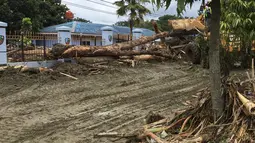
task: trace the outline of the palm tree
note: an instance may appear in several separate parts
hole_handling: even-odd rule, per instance
[[[149,9],[148,9],[144,6],[142,4],[150,3],[150,0],[121,0],[117,1],[113,4],[119,7],[116,12],[118,16],[122,16],[127,15],[129,16],[130,34],[130,38],[132,41],[132,34],[133,28],[135,24],[137,24],[141,23],[139,22],[144,20],[144,16],[151,13]]]

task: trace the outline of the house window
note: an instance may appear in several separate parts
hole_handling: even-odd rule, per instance
[[[82,41],[82,45],[89,45],[90,47],[90,41]]]

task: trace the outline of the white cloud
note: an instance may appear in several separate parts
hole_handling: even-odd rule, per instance
[[[84,18],[88,20],[90,20],[94,23],[111,24],[113,24],[118,21],[122,20],[126,20],[129,18],[125,17],[118,17],[117,15],[113,15],[100,12],[96,11],[89,10],[85,8],[82,8],[78,7],[68,4],[68,2],[77,4],[91,8],[106,11],[110,13],[116,13],[116,9],[111,7],[103,6],[105,5],[109,5],[114,6],[110,4],[99,0],[62,0],[62,3],[65,4],[67,3],[67,7],[75,14],[75,17],[79,17]],[[152,19],[156,19],[160,16],[162,16],[166,14],[174,15],[178,14],[176,12],[177,5],[176,1],[172,1],[171,5],[170,6],[166,11],[165,8],[161,8],[157,11],[153,11],[153,7],[152,4],[147,4],[146,7],[147,7],[151,10],[153,14],[147,16],[144,18],[148,20]],[[186,7],[186,11],[184,12],[184,16],[192,17],[196,17],[197,16],[197,12],[201,4],[200,0],[199,2],[196,1],[190,10],[189,6]],[[113,2],[112,3],[116,0],[104,0],[109,2]],[[102,5],[91,2],[92,1],[97,2],[102,4]]]

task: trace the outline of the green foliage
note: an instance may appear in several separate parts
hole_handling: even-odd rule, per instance
[[[88,23],[93,23],[89,20],[88,20],[81,18],[77,17],[72,20],[75,21],[76,21]]]
[[[31,31],[32,29],[32,24],[31,19],[26,17],[27,18],[23,18],[22,21],[22,28],[21,28],[23,32],[27,31]]]
[[[134,27],[144,28],[148,29],[153,30],[153,27],[150,21],[146,20],[147,21],[142,21],[139,23],[134,24]],[[118,22],[117,22],[113,25],[120,26],[127,26],[128,27],[129,26],[129,22],[127,21],[120,21]]]
[[[24,32],[30,32],[32,29],[32,24],[31,19],[26,17],[27,18],[23,18],[22,21],[22,26],[21,31]],[[30,39],[26,37],[23,38],[23,42],[27,47],[27,45],[31,45],[32,43],[31,39]],[[20,40],[21,42],[21,39]]]
[[[0,0],[0,21],[3,21],[8,23],[8,30],[14,31],[15,30],[20,30],[22,26],[22,19],[26,17],[27,17],[31,18],[32,26],[32,30],[34,31],[38,31],[43,27],[50,26],[66,22],[65,18],[64,20],[65,12],[69,9],[64,5],[62,5],[55,0]]]
[[[180,15],[184,12],[182,11],[185,11],[185,6],[188,4],[190,4],[190,7],[192,7],[193,2],[198,0],[177,0],[177,11],[178,15]],[[168,9],[170,5],[172,0],[158,0],[154,1],[156,0],[151,0],[152,4],[155,4],[159,10],[160,7],[166,7],[164,8]]]
[[[253,56],[251,50],[252,40],[254,40],[255,38],[255,28],[254,30],[255,24],[255,13],[254,9],[255,5],[255,1],[253,0],[229,0],[221,2],[222,6],[222,8],[221,29],[223,33],[229,33],[233,34],[241,39],[241,57],[242,67],[248,67],[250,62],[251,56]]]
[[[228,33],[230,32],[235,34],[244,39],[249,40],[255,39],[255,28],[254,30],[255,24],[255,13],[254,9],[255,5],[255,1],[253,0],[230,0],[222,2],[222,13],[221,26],[221,30],[225,31]]]
[[[170,29],[170,27],[168,25],[168,20],[176,19],[180,19],[183,17],[172,15],[166,15],[159,17],[156,21],[160,30],[163,31],[169,31]],[[135,24],[134,27],[146,28],[147,29],[154,30],[153,26],[151,22],[152,21],[145,20],[147,21],[143,21],[138,24]],[[127,21],[120,21],[118,22],[117,22],[113,25],[122,26],[129,26],[129,22]]]
[[[129,26],[129,22],[127,21],[119,21],[117,22],[113,25],[120,26]]]
[[[27,48],[27,46],[32,44],[32,40],[26,37],[24,37],[23,39],[23,43]],[[19,41],[21,42],[21,38]]]

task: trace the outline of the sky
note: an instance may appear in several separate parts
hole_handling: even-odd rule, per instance
[[[78,17],[86,19],[92,21],[93,23],[108,24],[110,25],[115,23],[118,21],[128,20],[128,16],[122,16],[120,17],[116,15],[116,13],[117,7],[112,4],[115,0],[62,0],[62,4],[66,4],[69,9],[74,13],[75,17]],[[172,1],[170,6],[166,11],[165,8],[160,8],[158,11],[157,8],[151,4],[146,4],[145,6],[149,9],[151,10],[152,14],[150,15],[146,15],[145,18],[146,20],[155,19],[156,19],[161,16],[168,14],[172,15],[176,15],[177,1],[173,0]],[[186,10],[183,15],[183,16],[192,17],[197,17],[197,13],[200,7],[201,3],[201,1],[197,1],[191,6],[193,7],[186,6]]]

